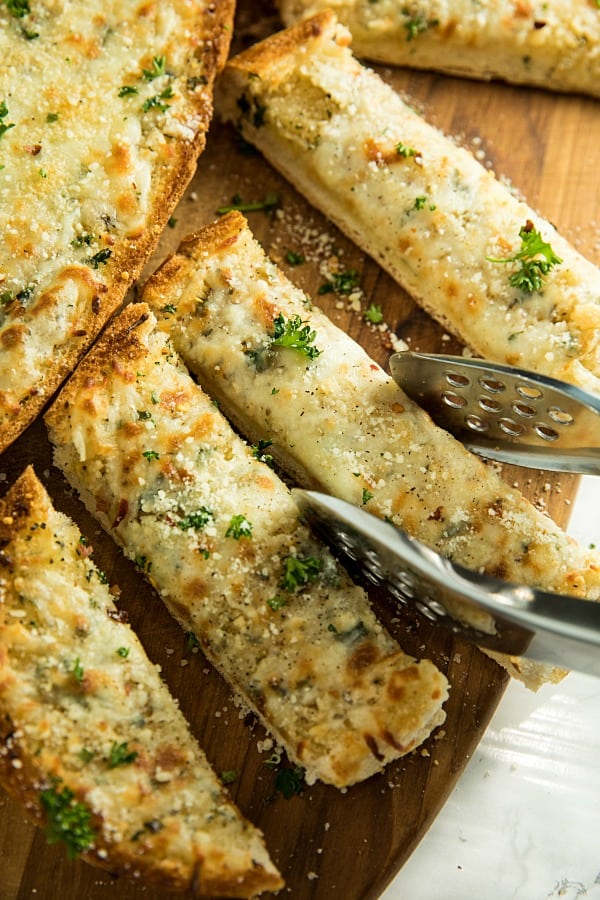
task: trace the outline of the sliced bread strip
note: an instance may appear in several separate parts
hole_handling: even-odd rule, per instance
[[[218,85],[218,107],[223,118],[234,123],[295,186],[364,250],[373,256],[428,312],[482,357],[545,373],[600,394],[600,270],[576,251],[557,231],[472,156],[417,115],[378,75],[360,65],[350,52],[348,32],[329,11],[271,37],[230,60]]]
[[[0,3],[0,241],[0,451],[10,444],[37,414],[121,302],[149,256],[195,169],[211,117],[213,81],[226,58],[231,35],[234,1],[176,0],[146,4],[123,0],[106,3],[99,0],[38,0],[34,3]]]
[[[337,327],[266,257],[241,214],[234,212],[182,243],[178,251],[149,280],[143,294],[186,363],[239,429],[254,441],[272,442],[267,452],[301,484],[339,496],[385,518],[457,562],[498,577],[550,590],[596,599],[600,598],[600,553],[583,549],[495,472],[432,421],[348,335]],[[524,660],[501,658],[510,672],[535,689],[545,680],[559,678],[562,672]],[[290,335],[301,341],[304,333],[305,353],[290,348]],[[469,617],[471,624],[484,628],[490,623]]]
[[[470,0],[414,0],[404,3],[392,0],[279,0],[277,4],[286,26],[330,8],[351,31],[355,53],[372,61],[421,69],[427,69],[478,79],[500,79],[513,83],[600,96],[600,20],[597,4],[591,0],[487,0],[483,3]]]
[[[68,854],[120,874],[175,891],[194,891],[205,896],[248,897],[281,887],[283,883],[265,848],[260,832],[240,815],[207,762],[178,707],[131,628],[122,621],[103,576],[90,559],[91,550],[74,523],[56,509],[31,468],[27,469],[0,502],[0,783],[47,832],[49,840],[66,842]]]
[[[375,618],[367,598],[303,524],[289,492],[271,469],[236,435],[210,398],[197,386],[145,304],[127,307],[71,378],[46,416],[56,461],[97,519],[144,571],[180,624],[195,634],[207,656],[297,764],[305,769],[308,783],[318,779],[342,787],[364,779],[420,744],[445,717],[442,705],[448,695],[446,677],[430,662],[409,658]]]

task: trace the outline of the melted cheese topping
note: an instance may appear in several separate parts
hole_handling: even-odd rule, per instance
[[[550,374],[600,394],[600,271],[474,158],[418,116],[375,73],[360,66],[347,48],[348,33],[326,12],[310,22],[269,39],[230,61],[220,83],[219,106],[224,117],[232,120],[304,194],[395,277],[419,303],[483,357]],[[492,262],[489,258],[509,258],[521,250],[520,230],[530,221],[561,260],[543,279],[542,289],[527,294],[509,284],[509,277],[519,266]],[[260,128],[253,112],[260,107]]]
[[[169,333],[180,355],[210,393],[217,397],[236,424],[253,438],[273,441],[270,450],[278,461],[305,484],[339,496],[385,518],[459,563],[514,582],[531,584],[550,590],[600,599],[600,553],[584,550],[489,468],[431,420],[360,347],[311,303],[266,256],[240,214],[233,214],[185,243],[178,254],[148,282],[143,297],[158,312],[160,326]],[[315,334],[314,346],[322,352],[312,360],[291,349],[272,347],[273,323],[278,314],[289,320],[298,315]],[[469,616],[472,625],[483,625]]]
[[[41,825],[47,819],[40,807],[40,793],[53,787],[60,793],[67,787],[89,812],[93,834],[84,858],[99,865],[156,880],[171,888],[190,889],[201,866],[200,881],[207,893],[230,896],[253,896],[257,885],[276,889],[282,883],[264,848],[260,834],[236,811],[189,731],[182,714],[130,627],[121,621],[104,577],[88,557],[91,551],[70,519],[56,511],[31,470],[27,470],[0,505],[2,549],[0,560],[0,707],[5,727],[0,728],[0,776],[10,793],[29,796],[29,811]]]
[[[155,330],[146,306],[129,308],[71,381],[47,416],[57,462],[104,526],[144,570],[178,620],[198,637],[204,651],[286,748],[289,756],[306,768],[309,781],[319,778],[340,786],[362,779],[417,745],[445,717],[441,707],[447,693],[445,677],[428,661],[416,662],[404,654],[374,616],[366,597],[301,522],[288,490],[266,464],[257,459],[177,361],[165,335]],[[241,534],[235,523],[246,523]]]
[[[330,7],[352,33],[354,50],[359,56],[386,63],[439,70],[484,79],[498,77],[513,82],[566,91],[579,91],[598,96],[600,89],[600,17],[596,4],[590,0],[445,0],[422,0],[401,4],[394,0],[279,0],[278,4],[286,25]]]
[[[178,0],[153,5],[133,0],[113,0],[100,4],[92,0],[31,2],[31,14],[20,17],[11,14],[7,4],[0,4],[0,126],[0,329],[0,423],[11,419],[44,385],[69,341],[91,339],[90,322],[107,303],[109,313],[118,303],[151,246],[154,225],[174,203],[183,174],[182,160],[198,153],[197,138],[206,129],[215,53],[212,43],[219,31],[201,33],[207,4],[201,0]]]

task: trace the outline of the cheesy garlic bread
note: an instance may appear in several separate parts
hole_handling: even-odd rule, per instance
[[[242,215],[235,211],[182,243],[178,251],[148,280],[142,297],[151,305],[182,358],[232,421],[250,440],[268,443],[273,458],[301,484],[339,496],[389,520],[458,563],[507,580],[594,599],[600,599],[600,553],[583,549],[488,466],[432,421],[354,341],[311,303],[264,254]],[[544,680],[561,677],[561,672],[523,660],[501,659],[510,672],[535,689]],[[471,620],[479,628],[486,622]]]
[[[46,831],[49,841],[64,843],[70,858],[78,857],[107,870],[175,891],[214,897],[254,897],[261,891],[278,889],[284,883],[269,858],[260,833],[237,811],[191,734],[180,710],[130,627],[123,622],[102,573],[90,559],[91,549],[71,519],[56,510],[32,469],[28,468],[0,502],[0,783]]]
[[[123,299],[155,245],[196,166],[212,113],[212,83],[228,52],[233,16],[233,0],[213,4],[203,0],[170,0],[156,5],[134,0],[62,0],[0,3],[0,324],[0,451],[12,442],[41,409]]]
[[[376,619],[366,596],[299,520],[299,512],[287,488],[263,460],[235,434],[213,402],[193,381],[146,304],[127,306],[80,365],[46,415],[56,461],[94,515],[149,578],[176,619],[198,638],[202,650],[297,764],[305,769],[308,783],[319,779],[341,787],[362,780],[421,743],[444,718],[443,704],[448,694],[445,676],[428,660],[418,662],[406,655]]]
[[[349,50],[350,35],[329,10],[267,39],[229,61],[218,85],[218,108],[222,117],[239,127],[243,135],[315,205],[395,278],[421,306],[482,357],[545,373],[600,394],[600,270],[576,251],[554,228],[473,157],[416,114],[378,75],[359,64]]]
[[[600,96],[600,18],[597,4],[591,0],[452,0],[374,0],[277,0],[284,23],[289,25],[329,8],[333,10],[340,22],[350,28],[355,54],[379,63],[440,71],[454,75],[487,80],[500,79],[513,83]]]

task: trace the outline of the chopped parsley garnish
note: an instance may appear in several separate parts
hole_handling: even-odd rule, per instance
[[[143,104],[142,107],[143,112],[147,112],[152,109],[157,109],[162,112],[164,112],[169,108],[169,104],[163,102],[164,100],[172,98],[174,94],[172,87],[168,85],[160,94],[154,95],[146,99]]]
[[[63,842],[66,844],[68,857],[74,859],[92,844],[95,836],[94,831],[91,826],[91,811],[85,804],[75,801],[73,791],[65,786],[61,791],[56,783],[54,786],[40,792],[40,802],[47,818],[46,831],[46,836],[49,843]]]
[[[167,304],[161,308],[161,312],[168,314],[174,314],[176,311],[177,307],[173,304]]]
[[[273,597],[268,599],[267,602],[268,606],[274,611],[277,611],[283,607],[287,604],[287,600],[284,596],[280,595],[276,595]]]
[[[409,9],[405,7],[402,10],[403,15],[409,18],[403,23],[407,33],[406,41],[411,41],[420,34],[424,32],[430,27],[438,25],[438,19],[428,20],[423,14],[419,13],[412,15]]]
[[[71,671],[75,679],[78,683],[82,682],[84,675],[84,670],[79,658],[77,657],[72,667]]]
[[[8,109],[4,100],[0,102],[0,138],[11,128],[15,127],[15,123],[6,123],[3,121],[8,115]]]
[[[119,89],[118,96],[123,97],[134,95],[140,93],[137,87],[133,85],[124,85]]]
[[[311,329],[308,323],[302,321],[299,315],[295,315],[286,321],[281,313],[273,320],[273,332],[271,346],[286,347],[297,351],[312,361],[323,352],[316,348],[313,343],[317,333]]]
[[[106,264],[108,260],[112,254],[112,250],[109,248],[104,248],[99,251],[90,258],[89,262],[94,269],[98,269],[101,264]]]
[[[16,18],[22,18],[31,13],[29,0],[4,0],[6,6],[11,15],[12,15]]]
[[[143,420],[150,420],[152,419],[152,415],[150,411],[144,410],[137,410],[138,419]]]
[[[292,767],[285,767],[279,770],[276,776],[275,783],[275,793],[280,793],[286,799],[291,799],[293,796],[303,794],[306,785],[304,769],[298,766]]]
[[[561,264],[563,260],[555,254],[550,244],[544,241],[541,235],[535,228],[532,221],[528,220],[520,230],[521,248],[514,256],[501,258],[485,257],[489,262],[498,263],[507,263],[516,262],[520,264],[519,268],[509,276],[509,284],[514,287],[526,293],[532,293],[541,289],[542,285],[542,277],[548,274],[552,267]]]
[[[206,526],[213,516],[212,510],[206,507],[202,506],[199,510],[184,517],[177,523],[178,526],[181,530],[186,531],[192,528],[195,530],[200,530]]]
[[[415,198],[414,208],[418,210],[423,210],[428,203],[428,196],[420,196]],[[430,211],[434,211],[437,207],[435,203],[430,203],[428,207]]]
[[[377,305],[371,304],[365,313],[365,319],[372,324],[380,324],[383,320],[383,313],[381,307]]]
[[[319,558],[313,557],[307,557],[303,558],[292,556],[286,557],[284,574],[280,584],[287,592],[293,592],[298,588],[316,580],[322,568],[322,562]]]
[[[84,747],[78,754],[81,761],[87,764],[94,758],[94,752]]]
[[[149,461],[153,460],[157,460],[160,458],[159,453],[153,450],[147,450],[142,453],[143,457],[147,459]]]
[[[226,785],[234,783],[238,777],[238,773],[234,770],[225,770],[220,773],[220,779],[222,784]]]
[[[240,195],[234,195],[230,204],[222,206],[217,209],[217,215],[223,215],[232,211],[238,211],[244,213],[259,211],[271,212],[278,208],[280,204],[279,194],[275,192],[268,192],[262,200],[245,202]]]
[[[121,646],[116,651],[118,655],[122,658],[126,658],[128,657],[130,652],[130,648],[125,646]]]
[[[175,217],[171,216],[167,222],[167,226],[173,229],[175,228],[177,224],[177,220]]]
[[[238,514],[233,516],[225,533],[225,537],[231,537],[237,540],[243,537],[252,537],[252,523],[242,514]]]
[[[365,488],[362,492],[362,505],[364,505],[373,497],[373,493],[369,491],[369,490]]]
[[[318,294],[324,294],[334,292],[343,295],[349,294],[359,286],[359,274],[355,269],[351,269],[333,274],[327,282],[319,287]]]
[[[272,467],[273,463],[273,459],[272,455],[265,452],[268,447],[272,445],[273,441],[259,439],[258,442],[251,447],[252,455],[257,459],[269,466]]]
[[[78,236],[71,242],[71,246],[76,247],[80,247],[84,245],[89,246],[94,242],[94,236],[88,233]]]
[[[46,117],[46,122],[49,123],[53,123],[59,120],[59,113],[48,113]]]
[[[403,142],[398,142],[395,148],[397,154],[401,156],[406,158],[413,157],[420,155],[417,150],[404,144]]]
[[[285,258],[288,264],[294,266],[302,265],[305,261],[305,256],[302,254],[291,250],[286,253]]]
[[[163,56],[159,57],[154,57],[152,61],[152,67],[149,69],[143,69],[142,73],[145,80],[151,81],[165,74],[166,72],[166,57]]]
[[[122,765],[127,765],[134,762],[138,755],[136,751],[131,751],[129,750],[127,741],[120,743],[115,741],[112,745],[109,756],[108,763],[109,768],[115,768]]]

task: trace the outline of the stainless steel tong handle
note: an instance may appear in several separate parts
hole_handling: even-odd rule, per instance
[[[479,359],[404,351],[391,355],[390,368],[392,376],[407,395],[425,409],[437,424],[454,434],[470,449],[494,460],[543,469],[600,476],[600,398],[577,387],[537,373]]]
[[[317,534],[346,560],[356,565],[374,583],[384,585],[398,601],[415,607],[431,620],[482,647],[600,676],[600,603],[536,589],[529,586],[513,584],[473,571],[452,562],[394,526],[347,502],[318,492],[294,489],[293,494],[305,519]],[[492,633],[471,627],[451,616],[448,611],[457,601],[476,615],[489,614],[493,622]]]

